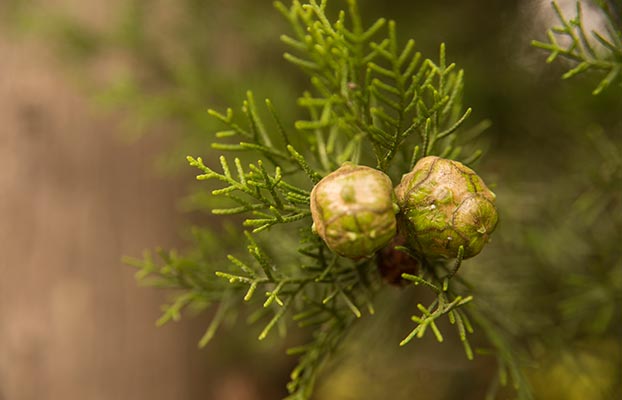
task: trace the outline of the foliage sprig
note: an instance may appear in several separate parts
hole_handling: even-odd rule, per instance
[[[460,295],[453,295],[448,292],[447,279],[444,283],[444,287],[438,287],[418,275],[402,274],[403,278],[412,282],[416,285],[422,285],[432,290],[437,296],[430,305],[427,307],[420,303],[416,305],[422,315],[418,316],[414,315],[410,318],[418,325],[400,342],[400,346],[406,345],[414,338],[422,338],[426,332],[429,326],[438,342],[443,342],[444,338],[435,321],[443,316],[447,316],[451,324],[456,325],[460,339],[463,344],[467,358],[473,360],[473,351],[467,337],[467,333],[473,333],[473,328],[468,318],[464,312],[458,308],[467,304],[473,300],[472,296],[463,297]]]
[[[588,71],[602,71],[605,75],[593,91],[595,96],[613,84],[622,82],[622,26],[615,27],[609,9],[604,2],[599,2],[600,9],[609,17],[605,19],[604,31],[593,30],[588,33],[585,28],[581,2],[577,0],[576,7],[576,13],[574,17],[569,19],[563,13],[557,2],[553,1],[552,6],[561,25],[550,28],[547,32],[548,42],[532,41],[533,46],[546,50],[550,53],[546,63],[552,63],[559,55],[576,63],[575,66],[562,75],[562,79],[568,79]],[[563,37],[565,41],[560,42],[557,37]]]
[[[387,172],[398,154],[402,163],[413,163],[420,157],[432,154],[442,154],[446,157],[458,158],[462,149],[454,146],[457,130],[471,113],[470,109],[462,110],[463,71],[446,62],[445,46],[441,45],[438,62],[423,58],[420,52],[415,52],[415,40],[410,40],[401,48],[397,38],[395,21],[380,20],[364,29],[354,1],[349,1],[351,29],[347,24],[345,12],[341,12],[336,22],[332,24],[324,13],[327,1],[315,2],[302,5],[295,0],[290,9],[277,1],[277,7],[291,23],[296,37],[284,35],[282,39],[297,55],[286,53],[285,58],[300,68],[311,77],[312,91],[306,91],[298,103],[308,110],[311,119],[296,122],[296,128],[308,132],[323,171],[332,171],[344,161],[362,162],[363,149],[371,147],[377,168]],[[378,41],[374,40],[386,25],[388,37]],[[471,162],[478,158],[476,153]]]
[[[238,205],[226,208],[212,209],[213,213],[219,215],[228,215],[248,213],[254,216],[243,221],[245,226],[254,227],[253,232],[257,233],[269,228],[275,224],[295,222],[309,215],[308,202],[309,192],[284,182],[281,168],[277,166],[273,174],[268,173],[261,160],[254,164],[249,164],[247,170],[243,167],[239,158],[233,159],[237,175],[233,174],[225,156],[219,157],[223,173],[218,173],[204,165],[202,158],[195,158],[188,156],[189,164],[202,170],[205,173],[196,177],[200,180],[215,179],[224,182],[227,186],[212,191],[213,196],[224,196]]]

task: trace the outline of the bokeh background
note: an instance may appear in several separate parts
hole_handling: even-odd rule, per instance
[[[277,36],[289,29],[268,0],[141,0],[100,2],[92,0],[3,0],[0,4],[0,380],[0,400],[91,399],[272,399],[284,396],[283,387],[294,361],[283,355],[285,346],[277,341],[259,344],[242,329],[227,331],[205,349],[196,349],[209,316],[200,315],[158,328],[153,327],[168,293],[137,287],[131,268],[121,263],[122,255],[139,256],[147,247],[184,247],[191,224],[208,225],[214,218],[195,210],[190,199],[197,194],[192,170],[184,166],[184,155],[210,155],[208,137],[215,127],[205,110],[239,104],[247,87],[259,98],[270,96],[284,115],[299,116],[293,100],[305,85],[305,78],[280,57],[284,49]],[[532,384],[541,399],[608,399],[619,394],[622,376],[620,220],[619,154],[622,132],[622,91],[615,85],[597,97],[590,94],[600,79],[595,73],[564,82],[560,78],[568,63],[545,64],[546,54],[530,46],[531,39],[543,39],[546,28],[556,23],[548,1],[359,1],[367,22],[383,16],[397,21],[401,38],[415,37],[419,51],[432,58],[441,42],[446,42],[449,58],[466,71],[465,103],[475,109],[471,121],[490,121],[480,143],[487,153],[477,168],[499,195],[504,224],[472,273],[485,293],[506,291],[499,306],[516,320],[516,344],[531,344],[529,350],[540,359]],[[319,386],[317,399],[405,398],[424,382],[426,399],[483,399],[493,364],[484,361],[466,362],[457,343],[435,344],[428,340],[400,352],[394,345],[408,328],[407,319],[388,307],[381,317],[366,321]],[[602,288],[582,314],[562,314],[559,302]],[[588,26],[599,27],[603,19],[584,1]],[[583,291],[562,282],[567,274],[587,279]],[[409,300],[408,294],[389,292],[386,304]],[[572,15],[574,1],[559,2]],[[555,350],[534,347],[532,337]],[[602,312],[601,322],[585,320]],[[330,5],[344,7],[344,2],[333,0]]]

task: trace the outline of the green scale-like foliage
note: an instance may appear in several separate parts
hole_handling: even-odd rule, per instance
[[[338,348],[357,319],[374,313],[373,298],[384,287],[373,257],[353,260],[334,254],[311,229],[310,194],[313,187],[325,176],[346,162],[374,167],[388,174],[395,183],[424,156],[435,155],[471,163],[480,156],[479,150],[463,155],[468,147],[459,144],[461,127],[472,111],[462,107],[463,71],[447,61],[445,47],[441,44],[438,60],[434,61],[415,51],[413,40],[400,47],[394,22],[381,19],[366,28],[361,20],[354,0],[348,1],[348,12],[340,12],[333,23],[327,14],[326,3],[312,0],[306,5],[295,0],[290,8],[277,1],[276,7],[292,25],[293,35],[280,37],[291,50],[284,57],[309,76],[310,87],[297,102],[308,113],[307,119],[286,123],[270,100],[259,106],[249,91],[239,114],[230,109],[223,113],[209,109],[209,113],[226,127],[215,134],[211,148],[224,153],[218,161],[188,157],[188,163],[202,171],[198,178],[218,185],[200,205],[218,215],[240,215],[247,243],[246,253],[233,244],[227,259],[215,260],[204,253],[183,257],[173,253],[162,253],[162,266],[157,266],[149,259],[132,262],[141,269],[139,278],[154,276],[167,285],[183,289],[181,294],[164,312],[176,319],[184,306],[217,307],[218,311],[200,344],[205,346],[227,313],[237,312],[245,302],[251,307],[250,323],[264,323],[258,338],[263,339],[276,329],[283,333],[293,324],[309,330],[310,342],[288,351],[300,358],[287,387],[292,399],[310,399],[317,375],[329,355]],[[469,359],[475,357],[468,336],[478,326],[484,330],[499,361],[501,375],[508,370],[523,399],[530,397],[516,357],[503,332],[478,309],[468,292],[469,284],[455,275],[465,253],[461,246],[455,259],[432,260],[424,263],[418,273],[402,275],[404,279],[429,290],[434,299],[429,305],[414,305],[413,329],[400,344],[405,345],[431,331],[439,342],[445,340],[437,321],[443,316],[454,326]],[[186,281],[186,274],[195,274],[197,279]],[[397,246],[395,251],[409,252],[408,248]]]

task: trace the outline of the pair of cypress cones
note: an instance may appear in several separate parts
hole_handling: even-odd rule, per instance
[[[368,167],[347,163],[321,180],[311,191],[311,208],[314,230],[336,254],[353,259],[369,258],[388,245],[404,244],[418,257],[428,260],[457,257],[462,245],[464,259],[477,255],[488,241],[498,222],[498,216],[495,204],[495,195],[474,171],[459,162],[429,155],[418,161],[411,172],[404,174],[400,182],[394,189],[390,178],[384,172]]]

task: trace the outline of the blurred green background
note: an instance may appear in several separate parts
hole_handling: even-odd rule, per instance
[[[121,254],[140,254],[143,248],[184,246],[189,225],[215,222],[214,217],[195,211],[192,199],[200,197],[191,169],[185,167],[185,154],[209,156],[209,135],[218,128],[205,109],[238,105],[250,87],[258,98],[269,97],[290,121],[301,115],[294,100],[305,86],[305,77],[282,59],[284,47],[277,38],[289,28],[269,1],[134,0],[130,1],[4,0],[0,5],[0,120],[2,248],[0,291],[0,399],[149,398],[272,399],[282,397],[289,370],[295,361],[283,355],[286,346],[278,341],[259,343],[243,329],[229,329],[204,350],[195,349],[207,317],[200,316],[156,330],[153,326],[165,294],[135,287],[130,268],[119,265]],[[442,41],[447,44],[448,58],[465,70],[465,105],[473,107],[472,124],[484,119],[491,123],[479,143],[486,152],[477,170],[497,194],[502,221],[491,245],[460,271],[478,286],[474,290],[490,313],[498,314],[517,348],[531,356],[525,367],[538,399],[612,399],[622,395],[622,167],[622,91],[614,85],[597,97],[590,94],[601,77],[590,73],[565,82],[559,78],[571,65],[561,61],[545,65],[546,54],[530,46],[531,39],[543,39],[547,27],[557,24],[548,1],[360,1],[366,22],[382,17],[396,20],[402,41],[413,36],[421,53],[432,58]],[[378,299],[378,315],[360,322],[344,350],[327,369],[316,394],[317,399],[408,399],[415,393],[427,399],[483,399],[495,368],[495,361],[483,356],[467,362],[456,338],[440,345],[428,339],[401,349],[396,345],[408,328],[409,304],[416,304],[417,293],[393,288]],[[603,22],[589,2],[583,2],[588,26],[599,27]],[[572,16],[574,1],[559,2]],[[342,8],[346,2],[332,0],[331,7]]]

